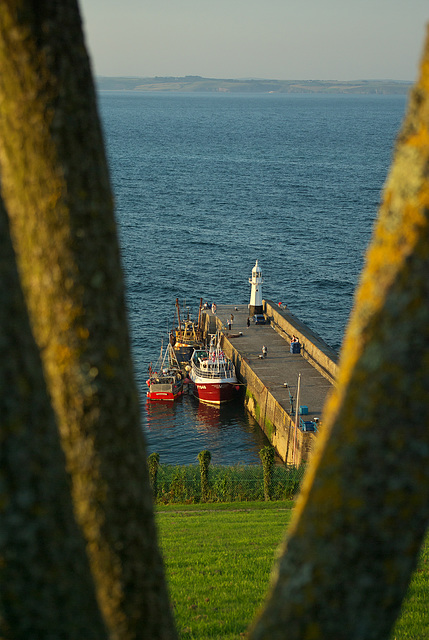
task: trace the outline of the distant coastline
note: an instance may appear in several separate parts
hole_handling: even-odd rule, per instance
[[[101,77],[96,77],[96,85],[98,90],[120,90],[154,92],[191,92],[236,93],[309,93],[362,94],[395,94],[404,95],[408,94],[414,82],[386,80],[365,80],[351,81],[289,80],[241,79],[220,79],[206,78],[198,76],[145,78],[141,77]]]

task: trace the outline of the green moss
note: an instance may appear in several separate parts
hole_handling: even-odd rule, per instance
[[[275,427],[273,423],[268,419],[266,417],[264,424],[265,424],[265,428],[264,430],[266,434],[270,441],[272,441],[273,436],[275,433]]]
[[[247,389],[246,388],[245,407],[256,419],[259,423],[261,409],[259,404],[256,399],[254,394]]]
[[[247,388],[246,389],[245,395],[246,399],[246,402],[252,401],[253,400],[256,404],[256,399],[254,394]]]

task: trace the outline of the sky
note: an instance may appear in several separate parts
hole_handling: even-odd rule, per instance
[[[429,16],[429,0],[119,0],[79,0],[85,35],[94,73],[99,76],[137,76],[141,77],[198,75],[213,78],[249,78],[335,80],[385,79],[414,81],[417,77]]]

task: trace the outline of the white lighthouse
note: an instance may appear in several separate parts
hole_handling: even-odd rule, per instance
[[[258,260],[256,260],[256,263],[252,270],[252,277],[248,280],[251,285],[251,292],[249,308],[249,315],[252,316],[256,314],[263,314],[262,297],[262,285],[263,281],[261,269],[258,264]]]

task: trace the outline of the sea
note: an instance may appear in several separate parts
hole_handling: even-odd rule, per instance
[[[407,106],[405,95],[178,93],[104,91],[97,94],[115,200],[136,377],[141,397],[142,425],[149,453],[157,450],[162,464],[194,464],[201,449],[209,449],[214,464],[258,464],[260,448],[268,443],[256,422],[247,414],[240,399],[220,408],[200,404],[189,394],[173,403],[149,403],[146,399],[148,366],[156,362],[170,330],[176,325],[176,297],[182,310],[196,320],[201,297],[204,302],[244,304],[249,303],[251,270],[257,259],[264,275],[263,298],[283,303],[332,347],[339,351],[392,157],[395,141]]]

